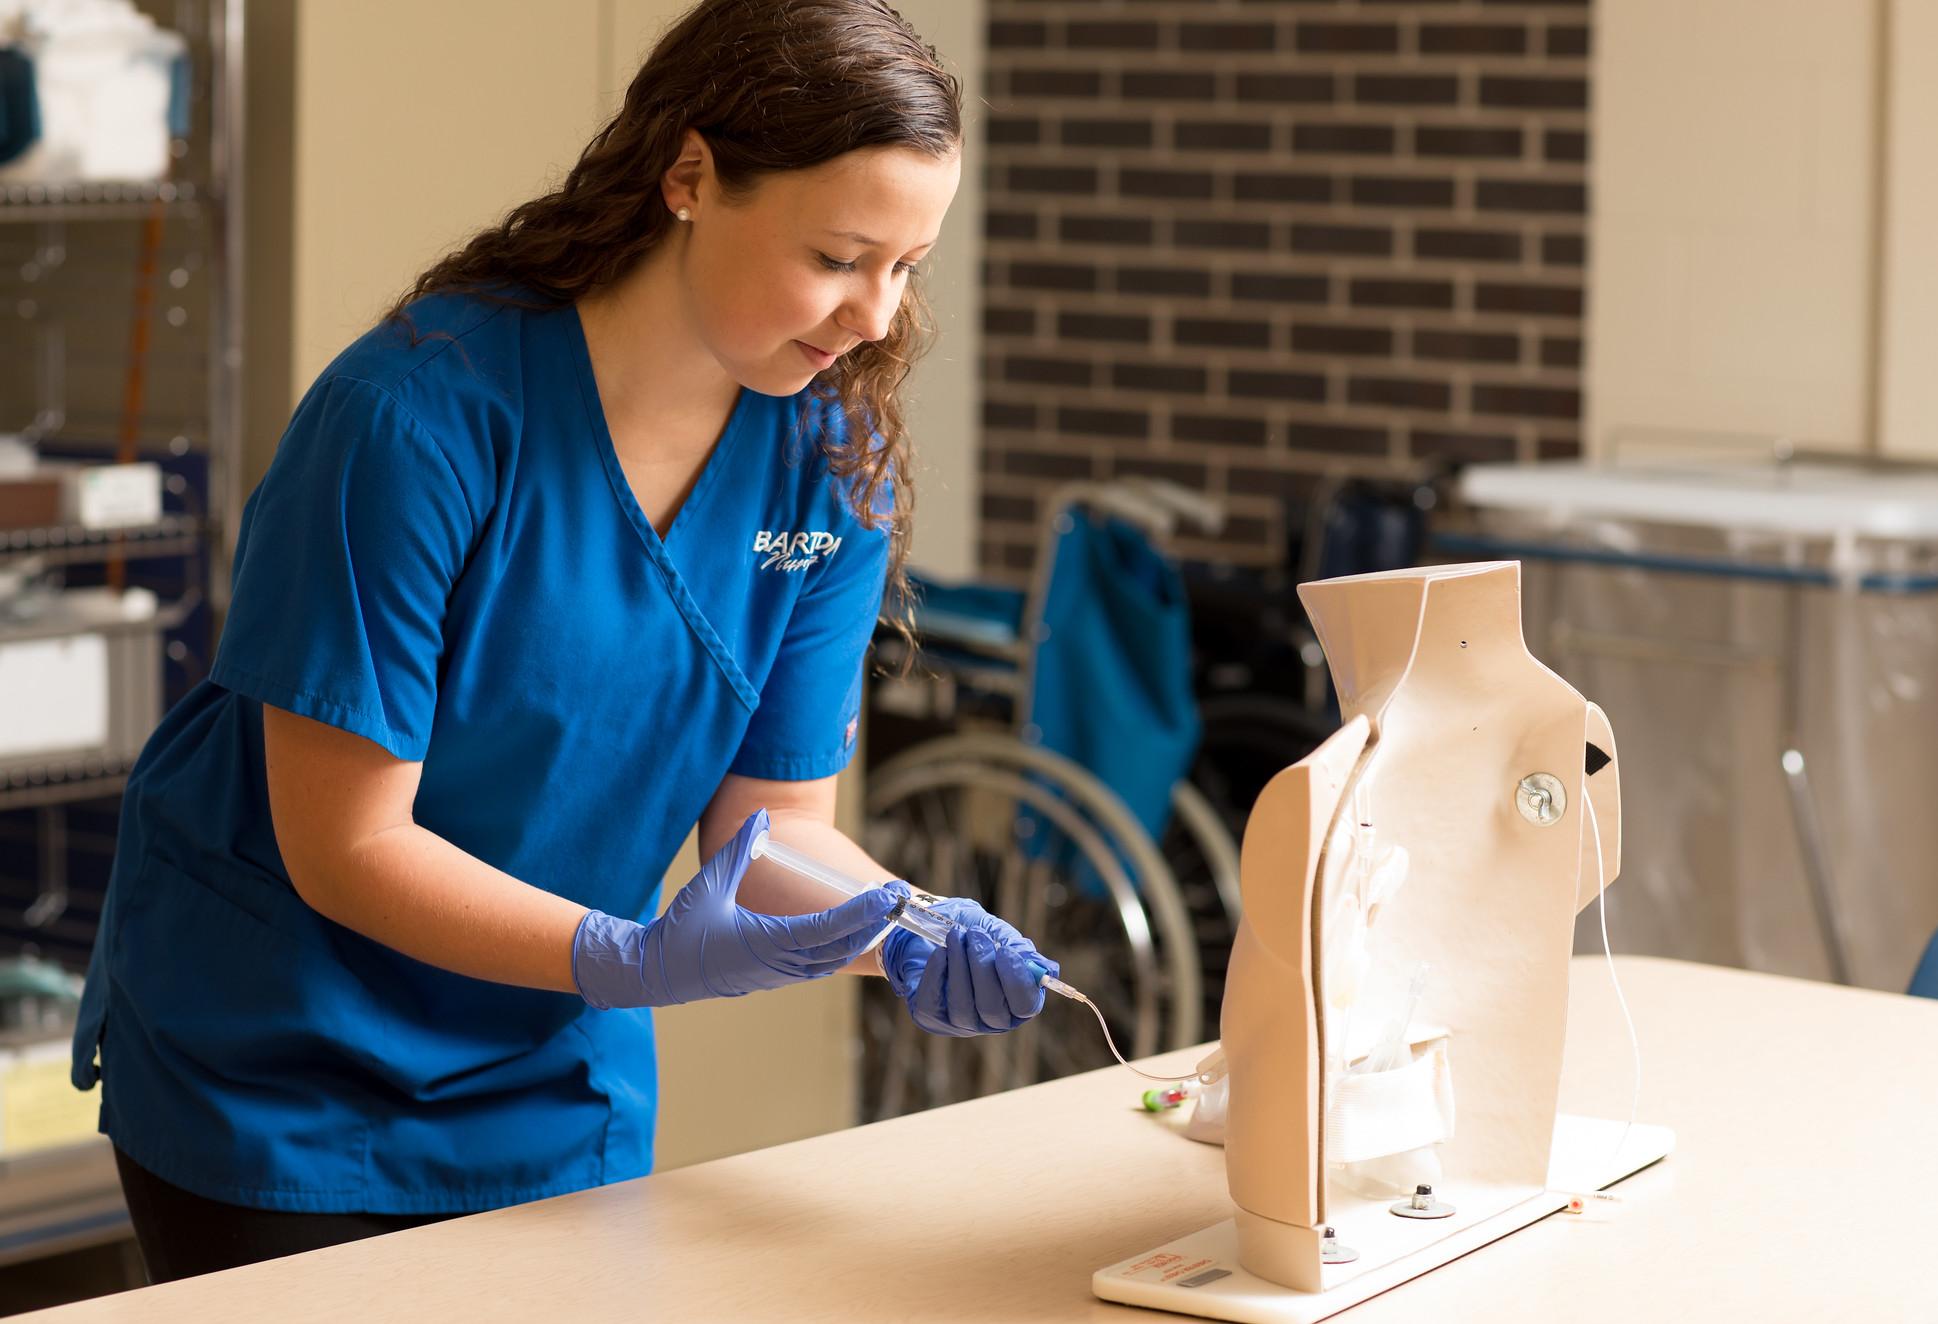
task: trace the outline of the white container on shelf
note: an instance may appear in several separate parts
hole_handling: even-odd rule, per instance
[[[58,465],[63,483],[63,516],[68,522],[92,529],[126,528],[154,524],[162,518],[162,473],[160,465],[149,461],[122,464]]]
[[[160,715],[160,633],[154,595],[143,589],[73,591],[34,602],[32,612],[0,615],[0,778],[43,766],[92,761],[115,763],[133,760]]]
[[[0,168],[0,183],[121,181],[140,182],[160,180],[170,163],[170,118],[182,88],[181,67],[187,48],[180,34],[161,28],[126,0],[0,0],[0,41],[19,46],[32,62],[41,138],[21,156]]]

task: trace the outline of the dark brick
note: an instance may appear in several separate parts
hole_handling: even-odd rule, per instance
[[[1174,415],[1171,425],[1171,436],[1180,441],[1253,446],[1264,446],[1268,441],[1269,427],[1265,420],[1257,418],[1184,413]]]
[[[1209,489],[1209,473],[1206,465],[1201,462],[1133,456],[1121,456],[1113,455],[1110,460],[1114,475],[1152,478],[1174,483],[1195,490],[1204,491]]]
[[[1063,242],[1129,245],[1148,245],[1154,242],[1154,223],[1149,218],[1128,216],[1067,215],[1059,220],[1058,235]]]
[[[1333,181],[1324,175],[1239,172],[1233,179],[1234,197],[1239,201],[1328,203],[1333,198]]]
[[[1065,42],[1068,47],[1084,49],[1112,49],[1155,50],[1159,43],[1159,31],[1157,23],[1145,21],[1073,21],[1065,25]]]
[[[1013,476],[1049,479],[1089,478],[1095,471],[1089,456],[1064,454],[1031,448],[1014,450],[1004,458],[1003,467],[1006,473]]]
[[[1094,291],[1098,285],[1098,274],[1095,268],[1064,263],[1014,262],[1009,265],[1008,282],[1012,288],[1077,291]]]
[[[1180,121],[1174,127],[1174,139],[1176,147],[1183,150],[1226,150],[1265,151],[1270,149],[1272,136],[1270,123],[1251,121]]]
[[[1009,169],[1009,188],[1016,192],[1060,194],[1094,194],[1098,187],[1098,172],[1094,167],[1078,166],[1011,165]]]
[[[1457,432],[1438,429],[1415,428],[1408,431],[1409,452],[1416,457],[1441,459],[1454,464],[1510,462],[1518,458],[1518,445],[1512,435]]]
[[[1290,233],[1290,245],[1297,252],[1364,255],[1390,255],[1393,250],[1393,236],[1390,229],[1378,227],[1308,224],[1293,224]]]
[[[1487,54],[1518,55],[1526,53],[1529,44],[1527,29],[1521,25],[1425,23],[1419,29],[1419,50],[1426,54]]]
[[[1362,278],[1349,281],[1350,302],[1359,307],[1450,309],[1454,306],[1454,287],[1452,281],[1440,280]]]
[[[983,326],[985,333],[992,335],[1030,336],[1035,332],[1035,315],[1033,310],[986,304],[983,313]]]
[[[1493,333],[1464,330],[1432,329],[1419,328],[1411,332],[1411,354],[1418,359],[1492,363],[1514,363],[1519,361],[1521,348],[1519,336],[1511,333]]]
[[[1293,127],[1293,149],[1297,152],[1315,154],[1391,155],[1396,145],[1396,131],[1392,126],[1364,124],[1301,123]]]
[[[1060,137],[1064,145],[1134,148],[1148,148],[1154,144],[1154,126],[1147,120],[1068,119],[1061,124]]]
[[[1480,82],[1480,104],[1484,106],[1542,109],[1585,110],[1588,104],[1587,81],[1582,77],[1533,77],[1513,75],[1482,75]]]
[[[1173,225],[1173,244],[1185,248],[1252,249],[1263,250],[1271,247],[1271,226],[1266,222],[1179,219]]]
[[[1295,422],[1287,430],[1287,443],[1290,449],[1353,454],[1384,454],[1389,450],[1390,438],[1386,429],[1350,425]]]
[[[1234,466],[1228,470],[1228,487],[1233,491],[1269,497],[1303,510],[1309,502],[1315,480],[1312,474],[1277,468]]]
[[[1327,397],[1327,377],[1319,373],[1282,371],[1258,371],[1231,369],[1227,376],[1227,392],[1234,397],[1285,400],[1314,403],[1323,403]]]
[[[1041,138],[1041,122],[1035,118],[993,117],[986,122],[986,142],[996,145],[1025,145],[1038,143]]]
[[[993,48],[1039,48],[1047,45],[1049,32],[1047,23],[1036,21],[991,20],[988,25],[987,36],[988,45]]]
[[[1130,293],[1206,297],[1210,295],[1212,286],[1211,274],[1200,269],[1142,267],[1121,267],[1116,274],[1116,288],[1121,292]]]
[[[1018,68],[1008,71],[1009,94],[1020,97],[1030,96],[1052,98],[1079,97],[1096,97],[1102,94],[1103,80],[1101,72],[1093,70]]]
[[[1478,311],[1576,318],[1582,317],[1584,301],[1582,290],[1578,288],[1481,282],[1475,289],[1475,306]]]
[[[1348,401],[1354,404],[1445,412],[1452,406],[1452,388],[1447,382],[1408,378],[1354,376],[1348,382]]]
[[[1540,348],[1540,361],[1543,366],[1557,368],[1579,368],[1582,364],[1582,340],[1574,337],[1542,337]]]
[[[1520,128],[1496,128],[1473,126],[1423,126],[1414,128],[1414,150],[1418,155],[1469,158],[1519,158],[1523,153],[1525,142]]]
[[[1231,275],[1230,291],[1233,298],[1240,300],[1322,304],[1328,302],[1330,293],[1330,279],[1322,275],[1251,272],[1238,272]]]
[[[1217,94],[1216,76],[1206,72],[1159,70],[1125,70],[1121,76],[1121,94],[1128,99],[1189,100],[1213,100]]]
[[[1233,348],[1268,348],[1270,344],[1270,327],[1268,323],[1256,320],[1194,317],[1179,317],[1174,320],[1173,338],[1177,344]]]
[[[1335,78],[1329,74],[1274,72],[1241,72],[1236,75],[1234,88],[1237,99],[1242,102],[1266,102],[1292,104],[1328,103],[1336,98]]]
[[[1291,347],[1296,352],[1368,356],[1391,356],[1395,337],[1387,328],[1336,324],[1298,323],[1291,328]]]
[[[1115,362],[1111,368],[1111,384],[1117,389],[1166,392],[1184,395],[1204,395],[1208,389],[1209,374],[1204,368],[1185,365],[1147,362]]]
[[[1209,171],[1192,171],[1123,167],[1118,170],[1117,189],[1120,195],[1135,197],[1174,198],[1204,200],[1213,197],[1214,177]]]
[[[1582,131],[1549,129],[1544,135],[1544,156],[1551,162],[1581,163],[1587,160],[1588,145],[1587,134]]]
[[[1549,56],[1559,58],[1585,58],[1591,54],[1590,29],[1586,26],[1563,25],[1548,28],[1546,48]]]
[[[989,399],[985,399],[982,408],[982,420],[985,426],[992,428],[1023,431],[1033,430],[1037,424],[1037,411],[1035,405]]]
[[[1033,357],[1011,356],[1004,359],[1004,377],[1007,381],[1060,386],[1089,386],[1094,376],[1091,365],[1081,362]]]
[[[1483,180],[1477,181],[1475,203],[1477,210],[1585,214],[1587,207],[1586,185],[1577,183],[1518,180]]]
[[[1038,549],[1034,542],[1026,543],[1012,543],[992,544],[997,557],[997,563],[1000,569],[1015,572],[1028,572],[1034,567]],[[1091,472],[1086,464],[1085,476]]]
[[[1407,105],[1453,105],[1458,101],[1459,79],[1451,75],[1414,75],[1360,74],[1353,78],[1353,99],[1362,104]]]
[[[1455,201],[1455,186],[1453,180],[1402,176],[1355,176],[1349,182],[1349,198],[1354,205],[1376,207],[1452,207]]]
[[[1267,22],[1185,22],[1180,24],[1178,32],[1179,49],[1186,51],[1229,51],[1252,52],[1268,51],[1275,48],[1277,36],[1275,24]]]
[[[1522,255],[1522,238],[1513,232],[1421,229],[1413,235],[1413,253],[1416,259],[1439,259],[1465,261],[1519,262]]]
[[[1364,53],[1397,53],[1400,48],[1398,26],[1393,23],[1359,23],[1300,21],[1296,29],[1297,50],[1308,52]]]
[[[1059,407],[1056,411],[1056,427],[1059,432],[1134,438],[1149,437],[1151,420],[1148,414],[1140,411],[1118,410],[1082,407]]]
[[[1561,436],[1543,437],[1538,440],[1536,448],[1536,458],[1541,461],[1571,460],[1580,458],[1582,452],[1580,436]]]
[[[984,219],[984,229],[986,237],[992,239],[1034,239],[1039,231],[1035,214],[1002,211],[986,211]]]
[[[1065,340],[1090,340],[1141,344],[1149,342],[1152,320],[1147,316],[1127,314],[1108,314],[1066,311],[1059,313],[1057,320],[1057,336]]]
[[[1586,237],[1579,234],[1547,234],[1542,237],[1542,260],[1544,264],[1554,266],[1583,266],[1586,261]]]
[[[1470,407],[1473,413],[1553,419],[1577,420],[1581,411],[1581,393],[1577,389],[1530,386],[1514,384],[1495,384],[1473,383],[1469,389]]]
[[[1034,523],[1036,519],[1036,501],[1031,497],[997,493],[984,489],[979,502],[982,519],[997,522]]]

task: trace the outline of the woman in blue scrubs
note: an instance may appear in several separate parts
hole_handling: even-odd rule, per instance
[[[911,505],[899,385],[920,344],[916,266],[933,244],[960,173],[959,89],[930,48],[881,0],[705,0],[666,35],[564,182],[428,270],[383,323],[346,349],[308,390],[243,516],[230,614],[211,676],[167,715],[129,780],[113,877],[75,1040],[75,1083],[103,1082],[103,1114],[151,1277],[167,1279],[648,1173],[657,1085],[650,1007],[751,992],[846,970],[884,973],[926,1030],[950,1035],[1007,1031],[1042,1008],[1027,962],[1055,970],[1023,936],[965,900],[945,903],[960,925],[942,949],[887,927],[902,883],[833,907],[817,887],[748,860],[761,829],[855,874],[887,876],[832,825],[833,779],[854,751],[864,652],[885,591],[899,587]],[[657,881],[696,822],[706,866],[655,920]]]

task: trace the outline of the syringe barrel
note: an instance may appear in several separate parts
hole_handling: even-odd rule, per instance
[[[751,852],[752,859],[767,858],[798,875],[819,883],[848,897],[857,896],[879,884],[865,884],[809,855],[763,833],[755,840]],[[938,946],[945,943],[954,922],[929,909],[925,903],[911,899],[903,908],[896,921],[899,927]]]

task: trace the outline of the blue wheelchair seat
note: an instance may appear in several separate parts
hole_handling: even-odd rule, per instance
[[[1907,990],[1910,995],[1928,998],[1938,999],[1938,933],[1934,935],[1926,949]]]

